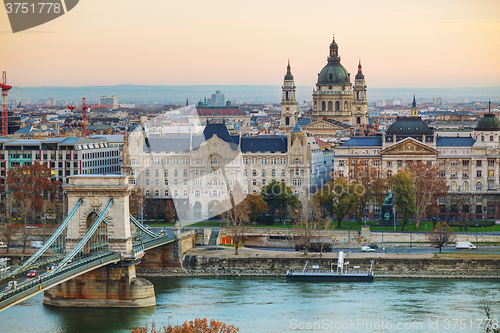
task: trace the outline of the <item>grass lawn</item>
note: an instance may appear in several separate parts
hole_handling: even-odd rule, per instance
[[[406,225],[406,231],[425,232],[432,230],[432,223],[427,221],[421,221],[418,230],[413,221],[411,225]],[[335,221],[332,225],[339,230],[360,230],[363,222],[360,224],[355,221],[346,222],[348,221],[343,221],[340,229]],[[181,226],[192,227],[205,227],[218,228],[222,225],[219,221],[209,221],[205,222],[204,221],[191,224],[181,224]],[[261,224],[253,225],[250,227],[259,228],[297,228],[297,226],[287,224],[284,225],[277,222],[273,225]],[[370,226],[370,231],[394,231],[394,227],[386,227],[374,226],[380,221],[368,221],[366,224]],[[500,232],[500,225],[492,225],[494,226],[482,227],[480,225],[477,229],[477,233],[488,232]],[[170,227],[174,226],[174,223],[160,223],[144,221],[144,223],[152,227],[161,227],[165,226]],[[467,231],[462,226],[462,232],[469,232],[476,233],[476,226],[470,226]],[[460,226],[449,225],[455,233],[460,233]],[[396,231],[402,231],[402,222],[398,220],[399,226],[396,226]],[[222,226],[224,228],[225,224],[223,221]]]

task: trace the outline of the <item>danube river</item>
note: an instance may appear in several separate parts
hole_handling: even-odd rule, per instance
[[[485,316],[479,304],[485,298],[493,302],[492,307],[494,318],[498,319],[500,314],[500,281],[457,280],[381,279],[371,283],[331,283],[291,282],[281,278],[246,278],[149,278],[155,285],[158,306],[153,308],[137,309],[124,309],[50,308],[42,305],[42,295],[38,295],[22,303],[0,313],[1,332],[129,332],[132,328],[147,324],[178,324],[196,317],[217,319],[240,327],[242,332],[303,332],[312,330],[322,332],[484,332]],[[483,328],[477,329],[482,322]]]

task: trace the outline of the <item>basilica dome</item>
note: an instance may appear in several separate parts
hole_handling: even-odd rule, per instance
[[[330,46],[330,51],[327,64],[321,71],[318,75],[317,85],[349,85],[351,84],[349,75],[346,69],[341,65],[340,61],[340,57],[338,54],[338,46],[334,39]]]

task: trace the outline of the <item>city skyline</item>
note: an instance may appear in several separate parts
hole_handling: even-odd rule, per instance
[[[500,11],[500,3],[493,0],[483,0],[479,6],[463,1],[421,1],[415,4],[406,4],[390,0],[375,4],[368,1],[347,4],[318,1],[311,5],[298,1],[254,2],[246,4],[225,1],[180,3],[148,2],[149,8],[137,8],[137,2],[109,0],[104,3],[90,0],[81,3],[73,10],[57,19],[24,32],[11,34],[6,13],[0,23],[0,45],[9,51],[0,55],[1,70],[7,70],[9,82],[19,87],[111,85],[121,84],[157,85],[280,85],[289,58],[297,86],[314,86],[317,74],[325,64],[333,31],[338,44],[342,65],[354,76],[360,57],[368,88],[405,87],[475,87],[500,86],[500,62],[494,57],[500,50],[500,20],[494,15]]]

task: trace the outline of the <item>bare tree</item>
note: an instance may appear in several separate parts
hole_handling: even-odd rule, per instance
[[[428,231],[427,237],[429,241],[433,244],[437,245],[439,248],[439,253],[441,253],[442,246],[448,243],[453,242],[456,238],[455,234],[454,233],[450,227],[445,222],[441,222],[436,228],[436,229],[429,232]]]
[[[481,307],[484,312],[486,316],[487,320],[485,324],[485,332],[488,333],[500,333],[500,327],[498,321],[499,320],[493,321],[492,320],[491,315],[492,317],[491,303],[485,299],[484,298],[481,302]]]
[[[249,204],[244,198],[243,192],[239,182],[236,182],[234,187],[230,192],[230,196],[229,200],[225,200],[222,204],[218,206],[221,210],[220,213],[227,222],[227,233],[232,240],[235,247],[235,255],[238,255],[238,250],[242,243],[246,237],[246,228],[250,220],[249,216],[250,212]],[[239,202],[237,205],[234,203]]]
[[[312,240],[315,240],[321,243],[320,250],[320,255],[321,257],[324,249],[324,243],[321,236],[321,231],[331,228],[332,224],[331,220],[327,215],[326,209],[321,203],[319,197],[312,197],[311,202],[310,211],[308,212],[308,216],[304,217],[299,213],[300,217],[296,220],[301,234],[300,238],[300,242],[304,247],[304,255],[307,255]],[[313,235],[315,230],[317,235],[313,236]]]

